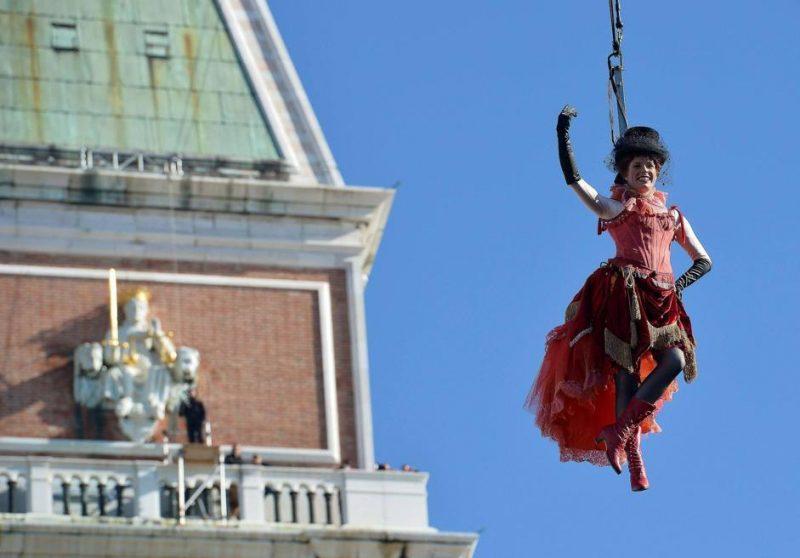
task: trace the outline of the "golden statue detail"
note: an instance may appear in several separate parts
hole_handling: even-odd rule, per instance
[[[199,354],[194,348],[182,347],[177,351],[169,333],[164,331],[158,318],[149,318],[151,294],[146,287],[136,287],[123,292],[119,301],[123,310],[123,321],[117,328],[116,303],[116,273],[109,272],[110,328],[102,344],[102,370],[96,370],[98,358],[93,360],[87,357],[98,352],[95,344],[87,343],[76,349],[75,368],[75,397],[77,402],[88,407],[114,408],[124,435],[134,441],[143,442],[151,438],[156,424],[166,413],[175,411],[190,388],[196,385]]]

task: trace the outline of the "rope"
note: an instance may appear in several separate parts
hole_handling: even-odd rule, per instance
[[[609,110],[609,116],[612,144],[616,143],[617,138],[623,135],[628,126],[622,74],[623,68],[623,59],[621,47],[623,38],[623,25],[620,13],[620,0],[609,0],[609,4],[612,38],[612,50],[607,59],[609,74],[608,90]],[[615,128],[618,128],[618,135],[615,134]]]
[[[187,58],[187,65],[194,65],[195,83],[189,86],[195,86],[198,93],[204,89],[206,79],[211,63],[211,59],[210,52],[205,61],[205,66],[202,70],[202,76],[199,71],[199,62],[202,55],[204,45],[201,41],[195,45],[194,60]],[[196,117],[191,101],[192,92],[190,89],[184,103],[184,110],[179,122],[178,130],[176,136],[176,145],[181,146],[184,136],[185,125],[190,118],[188,113],[192,112],[192,116]],[[208,28],[212,27],[209,17],[213,20],[215,9],[212,2],[207,2],[204,7],[202,17],[197,18],[201,26],[205,27],[206,34],[209,34]],[[208,40],[212,43],[218,35],[214,34],[214,37]],[[200,82],[196,79],[199,74]],[[211,49],[214,45],[209,45]]]
[[[190,120],[198,116],[194,112],[194,107],[191,101],[192,93],[197,94],[205,88],[212,60],[212,52],[219,38],[217,34],[210,36],[208,29],[212,27],[211,21],[214,17],[214,3],[210,1],[205,4],[202,13],[195,19],[206,32],[207,40],[198,42],[195,47],[194,59],[186,59],[187,65],[194,65],[195,83],[190,85],[195,87],[196,91],[189,91],[184,102],[175,139],[175,146],[179,149],[178,154],[183,152],[182,148],[186,130],[191,133],[192,127],[187,125]],[[173,274],[180,274],[180,262],[178,256],[176,210],[177,204],[175,189],[177,181],[181,180],[183,176],[182,167],[176,174],[171,167],[167,175],[167,184],[169,208],[170,242]],[[187,335],[182,326],[182,294],[179,289],[175,289],[175,331]],[[211,375],[208,373],[203,375],[206,380],[208,399],[206,400],[210,405],[211,395],[214,391]],[[202,60],[203,54],[207,54],[206,59]],[[174,341],[177,346],[177,334],[176,334]]]
[[[195,80],[191,87],[195,87],[196,91],[190,90],[186,96],[174,144],[180,148],[182,144],[186,130],[191,131],[191,127],[186,126],[188,121],[196,117],[191,101],[191,95],[204,91],[212,60],[212,51],[218,44],[219,35],[215,34],[211,36],[208,30],[213,27],[214,12],[215,8],[213,2],[207,2],[197,20],[200,27],[206,30],[207,41],[201,41],[196,44],[193,59],[186,58],[187,65],[194,65]],[[178,258],[176,213],[177,203],[175,197],[175,181],[180,180],[183,175],[182,167],[176,174],[170,168],[167,174],[168,178],[167,185],[168,189],[169,209],[170,237],[173,274],[178,274],[180,270],[180,263]],[[182,331],[182,307],[180,293],[176,297],[176,310],[177,314],[176,323],[177,331]],[[203,54],[207,54],[206,59],[202,60]]]

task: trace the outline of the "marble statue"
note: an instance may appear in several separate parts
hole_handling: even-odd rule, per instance
[[[139,287],[122,300],[124,318],[117,331],[115,317],[102,345],[98,343],[84,343],[75,350],[75,372],[74,391],[76,402],[88,408],[113,409],[119,421],[120,429],[128,439],[141,443],[151,438],[157,423],[169,412],[176,412],[190,389],[196,385],[199,362],[199,351],[189,347],[176,348],[170,336],[163,330],[159,318],[149,318],[150,292]]]
[[[198,370],[200,361],[199,356],[199,351],[190,347],[181,347],[177,349],[177,357],[172,367],[172,383],[169,398],[167,402],[167,410],[171,413],[175,413],[179,410],[181,403],[187,401],[189,392],[192,387],[196,386]]]
[[[109,368],[104,362],[103,347],[100,343],[83,343],[76,348],[74,354],[74,378],[73,387],[75,401],[89,409],[113,409],[122,392],[122,380],[121,371],[116,367]]]

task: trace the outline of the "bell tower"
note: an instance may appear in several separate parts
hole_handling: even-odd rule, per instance
[[[196,555],[260,556],[265,544],[279,557],[299,546],[316,556],[472,556],[476,536],[438,533],[428,525],[426,473],[375,471],[364,293],[392,204],[393,190],[345,185],[266,2],[255,0],[92,0],[49,2],[0,0],[3,66],[0,70],[0,339],[0,506],[21,519],[2,526],[1,543],[52,548],[51,556],[72,556],[115,540],[151,542],[130,546],[131,557],[194,545],[205,536]],[[206,442],[231,458],[217,477],[182,457],[192,453],[184,424],[189,394],[203,404]],[[112,522],[69,522],[74,516],[118,518]],[[180,505],[187,529],[172,529]],[[248,527],[230,539],[232,524]]]

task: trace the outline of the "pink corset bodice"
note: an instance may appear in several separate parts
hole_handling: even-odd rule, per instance
[[[624,204],[624,210],[613,219],[600,221],[599,232],[608,231],[616,246],[616,255],[614,259],[623,264],[632,265],[650,272],[654,272],[666,281],[673,281],[670,257],[670,245],[675,236],[679,226],[676,222],[674,215],[666,205],[665,193],[657,191],[650,197],[635,197],[615,188],[612,196]]]

